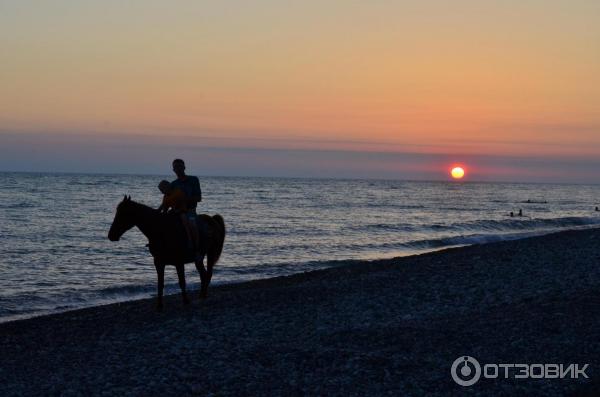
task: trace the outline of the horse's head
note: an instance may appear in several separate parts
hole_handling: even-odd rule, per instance
[[[124,198],[117,207],[116,214],[108,234],[108,239],[111,241],[118,241],[123,234],[134,226],[134,220],[131,209],[133,204],[130,196],[124,196]]]

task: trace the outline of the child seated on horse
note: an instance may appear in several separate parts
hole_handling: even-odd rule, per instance
[[[179,189],[173,188],[171,184],[168,181],[164,180],[159,183],[158,188],[164,195],[162,203],[158,209],[161,212],[166,213],[170,208],[172,212],[180,214],[181,221],[186,231],[189,240],[192,244],[195,252],[198,256],[200,250],[199,241],[199,235],[197,227],[194,222],[187,215],[187,197],[183,191]]]

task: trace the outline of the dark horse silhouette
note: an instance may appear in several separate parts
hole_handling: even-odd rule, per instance
[[[178,214],[162,214],[157,210],[133,201],[126,195],[123,200],[117,207],[116,214],[108,234],[109,241],[118,241],[125,232],[135,226],[148,238],[150,252],[154,259],[158,280],[158,286],[157,309],[162,309],[162,301],[164,285],[164,270],[166,265],[172,265],[176,267],[184,305],[190,303],[186,291],[184,264],[194,262],[194,254],[188,246],[188,237]],[[205,299],[212,276],[213,268],[221,254],[226,232],[223,218],[219,215],[210,216],[204,215],[198,215],[197,225],[200,236],[200,250],[203,258],[196,267],[200,275],[201,283],[200,297]],[[203,265],[204,255],[207,257],[207,269]]]

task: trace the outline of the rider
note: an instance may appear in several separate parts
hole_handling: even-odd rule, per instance
[[[187,211],[187,201],[185,193],[182,190],[173,188],[170,182],[164,180],[159,183],[158,188],[164,195],[162,203],[158,209],[160,213],[165,213],[170,210],[174,213],[179,214],[182,223],[186,231],[189,242],[192,244],[197,255],[199,250],[199,238],[197,229],[195,223],[188,218]]]
[[[181,159],[175,159],[172,163],[173,172],[177,175],[177,179],[171,182],[171,188],[181,190],[185,195],[186,215],[192,224],[196,224],[196,213],[197,203],[201,201],[202,199],[200,184],[198,178],[194,176],[188,176],[185,172],[185,162]],[[197,228],[193,228],[195,233],[197,234]],[[196,261],[200,260],[197,255]]]

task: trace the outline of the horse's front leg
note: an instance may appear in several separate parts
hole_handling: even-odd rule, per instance
[[[179,284],[181,290],[183,302],[185,304],[189,304],[190,302],[186,292],[186,284],[185,277],[184,264],[177,264],[176,267],[179,283]]]
[[[163,302],[164,280],[164,275],[165,265],[160,263],[155,259],[154,263],[156,269],[158,281],[157,288],[157,302],[156,307],[159,311],[163,309]]]

